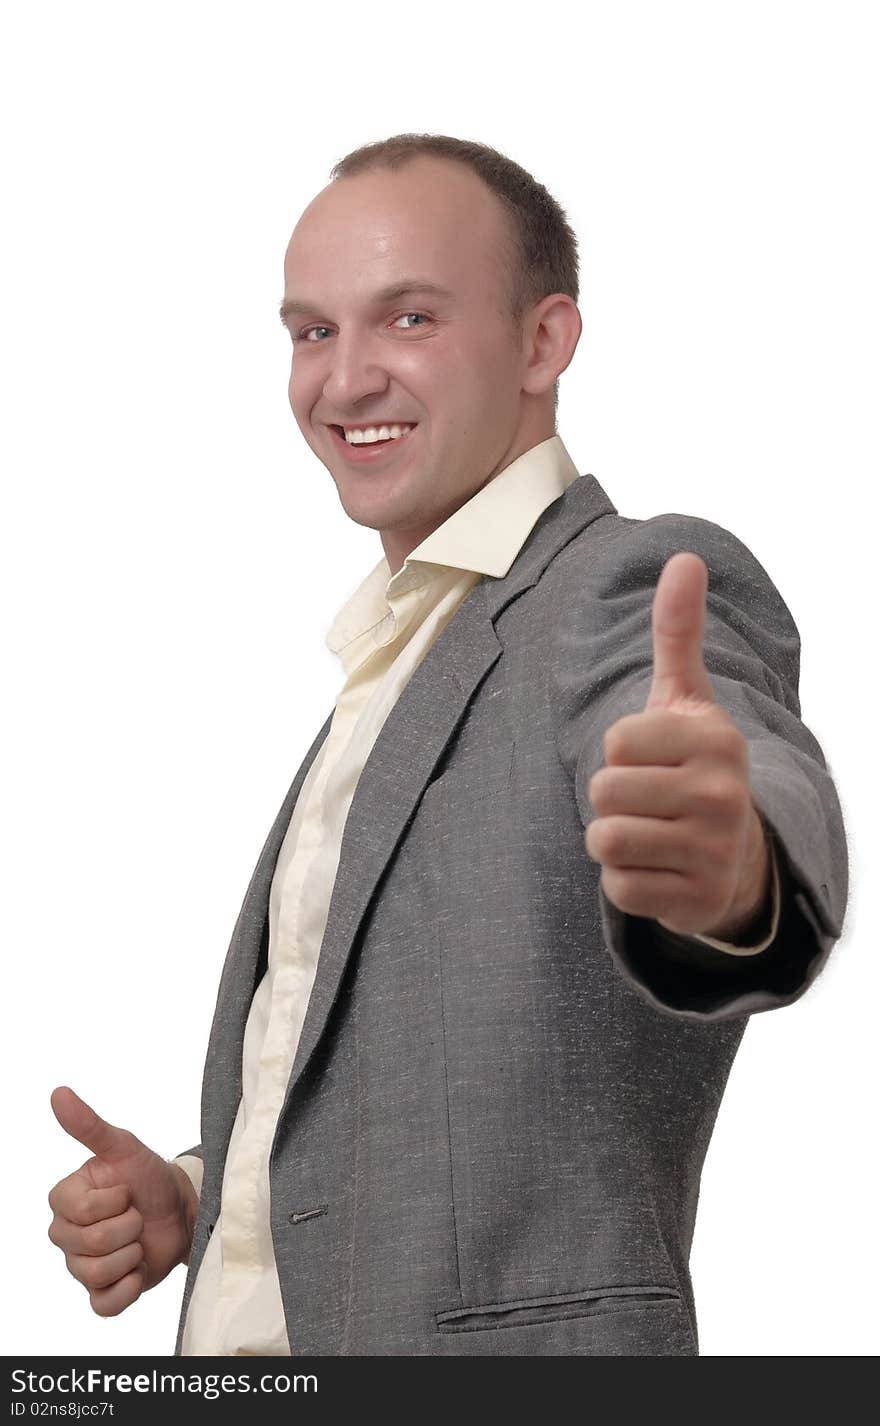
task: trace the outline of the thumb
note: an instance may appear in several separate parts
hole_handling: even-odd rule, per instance
[[[105,1159],[114,1157],[131,1151],[131,1137],[128,1132],[110,1124],[103,1119],[70,1088],[63,1086],[55,1089],[50,1097],[50,1104],[57,1120],[65,1131],[95,1154]]]
[[[668,707],[680,700],[715,703],[714,692],[703,662],[703,647],[709,570],[699,555],[681,551],[666,562],[659,578],[652,607],[653,653],[653,677],[646,709]]]

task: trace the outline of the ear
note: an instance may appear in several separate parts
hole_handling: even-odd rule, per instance
[[[522,389],[532,395],[540,395],[551,389],[559,376],[571,362],[582,331],[582,319],[576,303],[567,294],[555,293],[546,297],[536,304],[526,320],[524,335],[524,357],[526,365],[522,380]]]

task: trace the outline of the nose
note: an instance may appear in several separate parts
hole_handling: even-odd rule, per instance
[[[328,346],[328,370],[323,389],[328,407],[344,413],[356,411],[358,405],[363,399],[387,391],[388,375],[367,338],[351,332],[346,336],[339,333]]]

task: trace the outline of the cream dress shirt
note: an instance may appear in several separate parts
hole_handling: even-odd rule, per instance
[[[181,1345],[181,1355],[294,1355],[297,1347],[288,1340],[270,1229],[269,1155],[310,996],[337,870],[344,825],[360,774],[382,725],[421,659],[481,575],[504,577],[542,513],[579,474],[558,434],[518,457],[453,513],[410,554],[394,576],[384,555],[337,614],[325,642],[339,656],[345,677],[328,734],[305,779],[279,853],[270,890],[268,968],[253,997],[244,1035],[241,1097],[228,1148],[221,1193],[221,1209],[194,1284]],[[732,946],[709,936],[694,938],[735,954],[756,954],[775,937],[779,916],[779,877],[772,845],[774,906],[770,932],[756,947]],[[175,1158],[200,1193],[203,1167],[200,1157],[185,1154]]]

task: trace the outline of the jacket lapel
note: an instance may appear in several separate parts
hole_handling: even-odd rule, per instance
[[[416,804],[479,683],[501,654],[501,647],[487,611],[486,585],[483,579],[473,587],[417,668],[384,722],[358,780],[344,828],[338,867],[315,977],[285,1099],[285,1105],[326,1025],[359,927],[374,892],[406,828]]]
[[[315,977],[279,1122],[283,1122],[289,1099],[324,1031],[361,923],[373,895],[436,764],[453,735],[480,683],[502,652],[493,622],[511,600],[535,583],[555,553],[597,517],[617,510],[592,475],[577,478],[540,517],[506,576],[497,580],[484,577],[474,586],[417,667],[383,725],[358,780],[344,830],[337,873]],[[261,890],[267,914],[269,881]],[[294,803],[289,799],[288,819]]]

